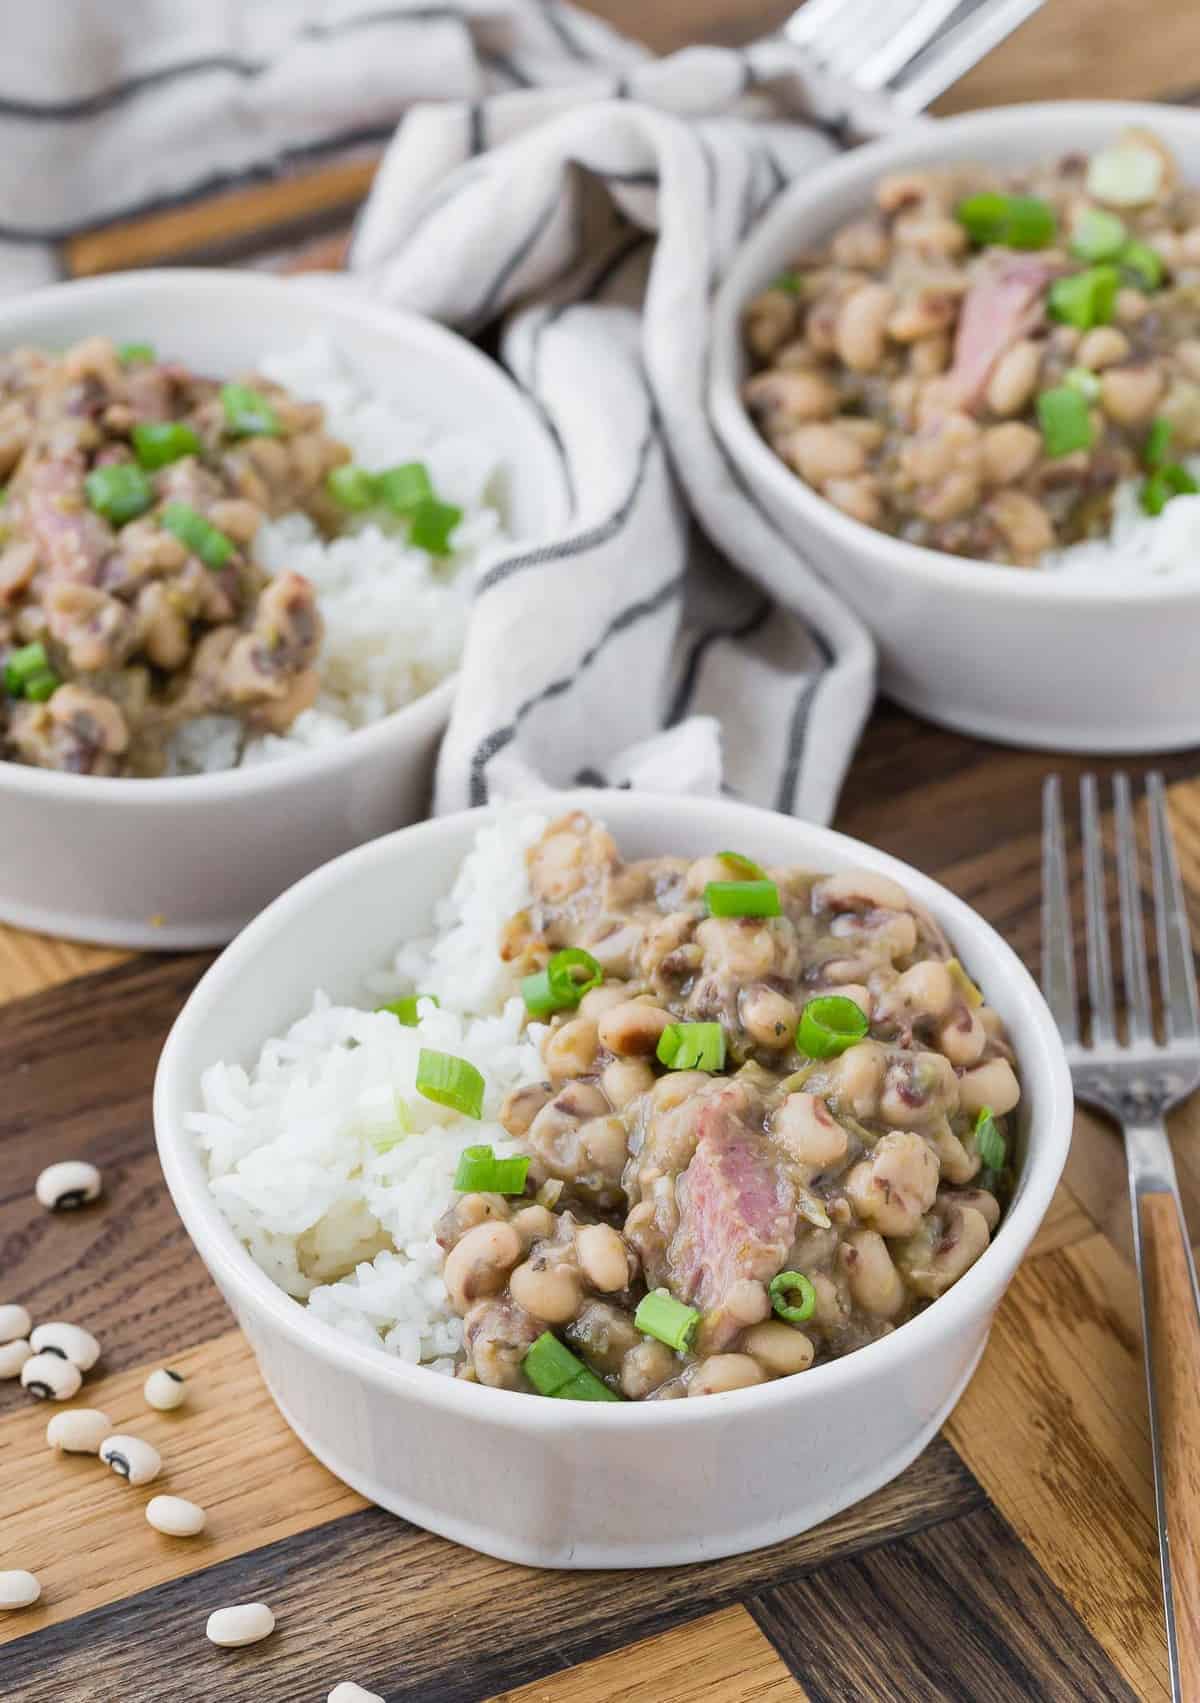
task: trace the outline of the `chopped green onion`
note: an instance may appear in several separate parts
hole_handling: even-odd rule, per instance
[[[1160,416],[1151,422],[1142,451],[1142,463],[1147,471],[1154,472],[1165,466],[1167,454],[1173,433],[1173,427],[1170,419]]]
[[[154,503],[155,493],[144,471],[134,463],[114,463],[94,469],[85,479],[85,490],[90,507],[118,527],[144,513]]]
[[[144,469],[154,470],[170,464],[185,456],[199,454],[202,446],[194,430],[183,422],[147,422],[137,422],[133,427],[131,435],[137,460]]]
[[[131,342],[118,345],[116,351],[118,359],[123,366],[129,366],[141,364],[153,364],[157,358],[155,347],[148,343]]]
[[[809,1000],[802,1010],[797,1032],[797,1048],[808,1057],[822,1059],[836,1057],[867,1035],[869,1028],[868,1016],[855,1001],[843,995],[825,995]]]
[[[774,1311],[787,1322],[797,1324],[807,1321],[813,1314],[816,1304],[816,1291],[809,1278],[801,1272],[785,1271],[778,1274],[769,1285],[768,1292]],[[799,1301],[793,1305],[785,1298],[790,1294],[799,1295]]]
[[[378,497],[390,508],[401,515],[411,515],[421,503],[434,497],[432,484],[427,468],[423,463],[414,462],[395,466],[374,476]]]
[[[1110,323],[1114,315],[1116,298],[1120,285],[1120,276],[1115,266],[1107,264],[1090,267],[1080,272],[1056,279],[1051,284],[1047,300],[1049,316],[1059,322],[1072,325],[1082,330]]]
[[[508,1196],[518,1196],[524,1193],[527,1174],[531,1160],[526,1155],[498,1158],[490,1145],[468,1146],[460,1155],[453,1186],[458,1192],[481,1193],[495,1193]]]
[[[1047,457],[1054,459],[1091,446],[1094,433],[1087,400],[1077,389],[1064,385],[1041,392],[1036,399],[1036,408]]]
[[[759,864],[739,853],[731,851],[721,851],[717,855],[720,860],[728,864],[741,875],[752,880],[766,880],[766,872]]]
[[[774,290],[794,295],[799,295],[803,287],[801,275],[793,270],[785,270],[773,279],[770,288]]]
[[[725,1066],[726,1048],[724,1032],[719,1022],[670,1023],[663,1031],[657,1045],[657,1058],[670,1069],[718,1072]]]
[[[1155,517],[1161,514],[1169,501],[1175,496],[1197,494],[1200,486],[1187,468],[1177,463],[1171,463],[1154,471],[1143,484],[1139,496],[1140,504],[1144,512]]]
[[[1146,205],[1155,199],[1163,185],[1164,165],[1162,156],[1155,150],[1133,140],[1106,148],[1091,158],[1086,181],[1087,190],[1094,198],[1112,206],[1135,206]]]
[[[10,653],[4,666],[4,683],[10,695],[21,696],[28,682],[49,668],[48,658],[43,643],[35,641]]]
[[[209,522],[202,514],[190,505],[180,502],[166,504],[159,517],[162,526],[176,537],[210,569],[218,570],[224,567],[236,550],[233,541]]]
[[[1093,403],[1100,397],[1101,383],[1096,373],[1083,367],[1072,367],[1064,374],[1063,383],[1083,396],[1088,403]]]
[[[1070,240],[1071,252],[1081,258],[1094,263],[1115,258],[1124,246],[1127,239],[1126,225],[1117,215],[1100,209],[1091,208],[1084,211],[1075,223]]]
[[[251,386],[230,383],[222,386],[220,393],[228,428],[232,435],[239,437],[280,435],[281,429],[277,413],[269,401]]]
[[[26,684],[24,690],[25,698],[32,701],[41,702],[47,701],[62,683],[55,673],[48,669],[35,674]]]
[[[407,996],[402,996],[393,1001],[382,1004],[376,1008],[376,1012],[386,1012],[395,1016],[401,1025],[407,1027],[416,1027],[419,1021],[418,1008],[418,1001],[427,1000],[437,1007],[440,1003],[437,996],[419,993]]]
[[[416,1076],[416,1089],[428,1100],[448,1107],[477,1120],[481,1117],[485,1087],[484,1077],[470,1062],[454,1055],[423,1048],[420,1052]]]
[[[550,1331],[546,1331],[532,1344],[522,1362],[525,1375],[541,1395],[561,1399],[596,1401],[618,1401],[622,1399],[610,1389]]]
[[[342,507],[354,511],[360,511],[369,508],[379,497],[378,479],[366,469],[354,464],[346,464],[333,469],[327,476],[326,487],[329,493]]]
[[[982,245],[993,244],[1020,249],[1036,249],[1044,247],[1054,239],[1056,228],[1054,212],[1048,203],[1036,197],[985,192],[965,198],[955,209],[955,216],[975,243]]]
[[[639,1304],[634,1317],[635,1327],[640,1331],[662,1342],[677,1352],[686,1352],[701,1316],[697,1310],[679,1301],[663,1287],[648,1293]]]
[[[709,882],[705,888],[705,899],[709,914],[715,917],[731,918],[742,917],[772,917],[782,914],[778,886],[767,878],[735,882]]]
[[[558,1010],[576,1007],[585,994],[605,980],[603,968],[593,956],[580,948],[568,947],[555,954],[542,972],[523,978],[522,993],[527,1010],[533,1017],[545,1017]]]
[[[978,1114],[974,1128],[974,1146],[986,1169],[997,1172],[1003,1168],[1007,1154],[1007,1144],[990,1108],[984,1107]]]
[[[1132,277],[1136,287],[1147,292],[1156,290],[1162,285],[1165,269],[1161,256],[1150,246],[1138,240],[1131,240],[1122,249],[1118,257],[1119,263]]]
[[[421,501],[412,512],[409,530],[409,541],[414,546],[436,556],[451,555],[450,537],[463,518],[463,509],[431,497]]]

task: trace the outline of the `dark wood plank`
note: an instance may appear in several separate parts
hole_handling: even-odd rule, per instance
[[[949,1446],[937,1440],[903,1477],[856,1508],[785,1545],[700,1566],[633,1572],[542,1572],[513,1566],[464,1550],[374,1508],[354,1514],[15,1640],[0,1655],[0,1686],[6,1703],[114,1703],[117,1698],[157,1703],[204,1703],[233,1693],[259,1703],[293,1703],[316,1698],[353,1671],[392,1702],[473,1703],[710,1613],[759,1589],[945,1520],[958,1521],[985,1507],[983,1493]],[[217,1652],[204,1639],[204,1621],[216,1606],[261,1600],[272,1605],[278,1629],[268,1642],[242,1652]]]
[[[1131,1703],[1135,1696],[1083,1624],[990,1505],[964,1517],[833,1564],[809,1576],[772,1587],[747,1605],[770,1640],[785,1658],[814,1703],[846,1703],[849,1698],[878,1703],[1013,1703],[1017,1699],[1055,1703]]]

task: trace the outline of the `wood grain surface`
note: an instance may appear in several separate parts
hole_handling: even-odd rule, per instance
[[[540,1574],[479,1557],[368,1507],[309,1457],[284,1425],[256,1375],[251,1354],[173,1214],[154,1155],[149,1106],[154,1061],[172,1019],[208,960],[202,955],[140,960],[0,927],[0,1219],[0,1300],[24,1300],[36,1316],[77,1318],[102,1337],[105,1355],[80,1396],[162,1448],[165,1487],[201,1501],[211,1520],[201,1540],[167,1540],[144,1522],[149,1490],[130,1489],[91,1460],[57,1458],[43,1444],[46,1411],[0,1383],[0,1566],[31,1566],[45,1586],[37,1608],[0,1618],[0,1698],[5,1703],[320,1703],[338,1680],[353,1679],[395,1703],[756,1703],[1168,1699],[1137,1297],[1120,1140],[1102,1120],[1081,1113],[1064,1183],[1000,1310],[980,1369],[937,1443],[891,1487],[817,1531],[753,1557],[643,1574]],[[1087,764],[1008,750],[930,727],[883,703],[872,719],[841,802],[837,825],[927,870],[979,909],[1037,967],[1040,779],[1051,765],[1072,785]],[[1200,78],[1200,8],[1162,0],[1049,0],[1043,11],[945,97],[940,111],[1064,94],[1189,98]],[[79,235],[63,253],[64,269],[81,274],[146,263],[242,258],[285,269],[341,262],[349,213],[369,182],[373,161],[361,154],[132,224]],[[600,0],[593,8],[660,50],[698,39],[738,42],[779,24],[791,6],[742,0]],[[50,1156],[92,1157],[106,1174],[106,1201],[72,1218],[50,1218],[32,1207],[32,1180]],[[1200,752],[1163,760],[1191,905],[1200,891]],[[260,1648],[220,1653],[202,1635],[211,1608],[263,1596],[277,1611],[279,1631]],[[1200,1111],[1184,1107],[1170,1125],[1189,1220],[1200,1227]],[[147,1370],[167,1362],[189,1375],[189,1402],[173,1415],[150,1412],[140,1392]],[[1194,1425],[1194,1396],[1174,1411]]]

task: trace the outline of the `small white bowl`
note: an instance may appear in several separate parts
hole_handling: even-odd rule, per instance
[[[1200,186],[1200,114],[1174,107],[1111,102],[1063,102],[1000,108],[907,128],[807,177],[783,194],[746,243],[724,281],[715,307],[708,404],[719,438],[767,512],[871,628],[881,649],[881,687],[901,704],[935,721],[976,734],[1035,748],[1124,752],[1180,748],[1200,742],[1200,673],[1195,664],[1195,637],[1200,621],[1200,571],[1127,582],[979,563],[906,543],[854,521],[810,488],[775,455],[752,423],[738,394],[747,369],[739,324],[745,304],[800,252],[819,246],[838,226],[870,203],[876,180],[895,169],[976,160],[1011,168],[1106,144],[1129,124],[1152,128],[1176,152],[1187,180]],[[785,605],[793,601],[783,567],[772,589]]]
[[[443,1535],[505,1559],[546,1567],[671,1565],[745,1551],[794,1535],[872,1492],[900,1472],[933,1437],[967,1384],[985,1345],[992,1314],[1048,1207],[1068,1153],[1072,1116],[1071,1083],[1058,1033],[1031,977],[1009,947],[967,905],[900,862],[831,831],[727,801],[585,791],[543,801],[554,812],[577,803],[607,822],[627,857],[671,851],[694,856],[730,844],[766,861],[830,869],[863,865],[895,877],[939,919],[1010,1028],[1022,1077],[1021,1163],[1014,1199],[989,1249],[955,1286],[911,1323],[849,1357],[762,1387],[691,1401],[616,1406],[562,1403],[446,1378],[349,1339],[292,1300],[256,1265],[214,1203],[201,1156],[183,1126],[199,1103],[202,1071],[222,1058],[251,1066],[263,1042],[303,1014],[318,986],[336,1000],[361,1001],[362,978],[403,938],[422,932],[489,809],[433,820],[361,848],[310,876],[256,919],[201,981],[172,1030],[159,1063],[153,1102],[157,1142],[168,1185],[189,1234],[254,1347],[265,1381],[290,1426],[331,1471],[375,1502]]]
[[[193,777],[146,779],[76,776],[0,761],[0,920],[52,934],[131,947],[171,949],[222,944],[292,881],[340,852],[425,815],[435,754],[454,699],[453,677],[412,704],[335,744],[261,766]],[[181,270],[145,271],[51,287],[0,306],[0,350],[23,344],[63,346],[92,333],[147,342],[213,376],[247,370],[268,353],[288,350],[320,330],[379,394],[410,404],[413,417],[445,430],[468,430],[501,446],[504,468],[500,492],[507,531],[520,544],[547,538],[565,520],[569,501],[560,459],[538,414],[499,367],[463,339],[431,321],[361,302],[351,291],[248,272]]]

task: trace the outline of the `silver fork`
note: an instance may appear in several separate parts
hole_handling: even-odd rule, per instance
[[[907,113],[920,112],[1038,9],[1044,0],[809,0],[784,26],[784,33],[807,53],[824,73],[868,91],[889,90],[894,104]]]
[[[1080,1032],[1060,780],[1048,776],[1043,792],[1043,989],[1065,1042],[1077,1096],[1119,1122],[1125,1142],[1141,1303],[1161,1568],[1173,1698],[1179,1703],[1200,1701],[1200,1294],[1163,1115],[1200,1087],[1200,1018],[1191,936],[1161,774],[1146,777],[1157,945],[1164,1025],[1162,1042],[1155,1035],[1142,915],[1132,797],[1128,776],[1119,773],[1113,780],[1113,811],[1126,1013],[1124,1042],[1118,1030],[1108,929],[1099,793],[1095,775],[1080,782],[1090,1039],[1085,1045]]]

